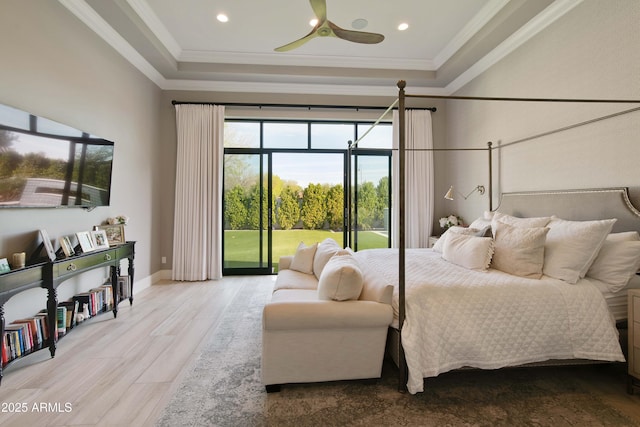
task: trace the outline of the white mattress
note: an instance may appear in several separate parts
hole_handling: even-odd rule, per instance
[[[429,249],[408,249],[406,253],[406,318],[402,330],[402,341],[409,372],[407,387],[410,393],[423,391],[423,378],[436,376],[447,371],[467,366],[485,369],[492,369],[554,359],[584,359],[614,361],[624,361],[614,320],[599,289],[589,281],[583,280],[574,285],[546,277],[540,280],[522,278],[494,270],[480,272],[466,269],[444,261],[439,254]],[[370,283],[376,286],[391,284],[395,287],[393,302],[394,312],[398,311],[398,262],[397,249],[374,249],[356,252],[356,257],[363,271],[365,286]]]
[[[611,313],[616,321],[627,320],[627,289],[636,289],[640,288],[640,275],[634,275],[634,276],[626,287],[621,291],[614,293],[610,292],[606,284],[597,280],[590,280],[601,292]]]

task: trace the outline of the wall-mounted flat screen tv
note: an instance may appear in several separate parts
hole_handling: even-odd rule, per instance
[[[4,105],[0,105],[0,208],[77,207],[91,208],[109,205],[110,199],[114,143],[47,119]]]

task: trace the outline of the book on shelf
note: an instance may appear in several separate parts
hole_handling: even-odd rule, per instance
[[[12,322],[14,324],[20,324],[25,323],[29,325],[32,336],[32,346],[39,346],[43,344],[43,333],[41,324],[39,319],[35,317],[30,317],[32,318],[19,319]]]
[[[66,332],[66,328],[67,308],[64,306],[58,306],[57,309],[57,316],[56,314],[57,325],[58,337],[63,336]]]
[[[67,330],[73,328],[76,323],[76,315],[78,311],[79,303],[77,300],[71,300],[67,301],[59,302],[58,307],[62,306],[66,307],[66,323],[65,325]]]

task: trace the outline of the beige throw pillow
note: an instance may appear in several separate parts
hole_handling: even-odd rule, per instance
[[[357,300],[362,292],[363,286],[363,280],[362,273],[355,258],[349,250],[341,250],[329,260],[322,271],[318,284],[318,298],[322,300],[333,300],[338,301]]]
[[[442,258],[449,262],[469,269],[483,271],[488,269],[493,252],[493,240],[488,237],[479,237],[471,235],[452,233],[445,239],[442,255]]]
[[[342,250],[342,248],[335,240],[331,238],[327,238],[318,244],[317,249],[314,256],[313,265],[313,272],[317,279],[319,279],[324,268],[327,262],[338,252]]]
[[[315,254],[317,247],[317,243],[310,246],[305,246],[304,242],[300,242],[292,260],[290,267],[291,270],[293,270],[308,274],[313,274],[313,263]]]
[[[528,228],[512,226],[501,221],[495,222],[494,253],[492,260],[492,267],[498,270],[514,275],[527,278],[540,279],[542,275],[544,259],[544,246],[549,228],[542,227]]]

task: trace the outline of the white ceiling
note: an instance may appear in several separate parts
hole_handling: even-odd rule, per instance
[[[397,93],[396,81],[406,79],[413,93],[441,95],[451,94],[582,1],[576,0],[326,0],[327,18],[342,28],[351,29],[354,19],[367,19],[368,25],[362,30],[384,34],[385,40],[379,44],[365,45],[330,37],[316,37],[297,49],[286,52],[275,52],[274,48],[301,38],[311,30],[309,23],[314,13],[307,0],[58,0],[162,89],[246,92],[357,95],[385,96]],[[229,16],[229,22],[221,23],[215,17],[221,11]],[[409,29],[401,32],[396,27],[402,22],[409,23]]]

